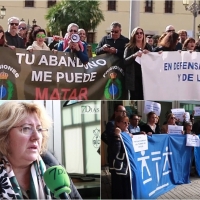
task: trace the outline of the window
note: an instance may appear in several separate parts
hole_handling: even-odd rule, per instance
[[[94,43],[94,39],[95,33],[93,32],[89,32],[87,35],[87,43]]]
[[[172,0],[165,0],[165,13],[172,13],[172,2],[173,4]]]
[[[47,2],[47,6],[48,8],[56,4],[56,0],[48,0]]]
[[[110,0],[112,1],[108,0],[108,11],[116,11],[116,1],[114,0]]]
[[[151,0],[147,0],[145,3],[145,12],[153,12],[153,1]]]
[[[25,0],[25,7],[34,7],[34,0],[30,1],[31,0]]]

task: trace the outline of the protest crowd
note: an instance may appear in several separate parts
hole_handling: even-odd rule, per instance
[[[129,135],[127,137],[133,138],[137,135],[147,135],[148,138],[154,135],[159,138],[162,135],[170,135],[175,133],[175,129],[179,128],[179,135],[186,135],[197,136],[200,132],[200,120],[194,120],[195,110],[190,114],[185,112],[177,114],[173,109],[165,114],[166,119],[162,125],[159,121],[159,116],[153,111],[147,112],[147,120],[145,123],[142,119],[142,116],[138,114],[129,114],[126,109],[122,104],[116,104],[114,108],[114,112],[112,116],[106,125],[106,130],[102,133],[101,138],[104,143],[107,144],[107,160],[109,167],[109,171],[111,174],[111,193],[112,199],[131,199],[132,197],[131,190],[130,169],[128,166],[130,165],[129,156],[127,156],[127,146],[125,149],[124,140],[120,135],[124,133]],[[191,154],[189,154],[189,160],[190,176],[198,176],[195,166],[194,147],[192,147]],[[180,119],[176,116],[181,116]]]
[[[124,95],[123,99],[138,100],[144,100],[143,87],[141,65],[135,61],[136,57],[141,57],[143,53],[154,52],[162,53],[164,51],[200,51],[200,41],[195,41],[195,38],[188,37],[187,31],[183,30],[178,31],[171,25],[166,26],[162,35],[160,36],[146,35],[143,29],[139,27],[133,28],[130,38],[123,36],[121,24],[117,22],[113,22],[110,26],[110,33],[107,35],[102,37],[98,44],[94,55],[106,54],[115,55],[123,62],[123,69],[125,73],[124,77],[125,85],[123,89]],[[56,35],[53,36],[53,41],[48,44],[46,32],[45,32],[44,28],[34,24],[29,31],[25,22],[16,17],[12,17],[8,19],[8,27],[6,31],[0,25],[0,46],[12,48],[10,49],[21,48],[26,49],[31,52],[38,50],[42,50],[53,51],[55,54],[59,51],[66,52],[70,52],[80,59],[83,64],[87,64],[91,56],[92,58],[91,48],[88,48],[86,32],[75,23],[71,23],[66,28],[66,32],[64,37]]]

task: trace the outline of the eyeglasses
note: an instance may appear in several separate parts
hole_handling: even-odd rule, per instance
[[[177,119],[175,117],[171,117],[170,119]]]
[[[136,32],[136,35],[140,35],[138,34],[142,35],[144,33],[142,32]]]
[[[15,26],[13,25],[17,26],[20,24],[17,23],[10,23],[11,26]]]
[[[19,128],[20,126],[21,130],[21,133],[25,135],[32,135],[34,131],[37,131],[37,133],[42,134],[43,134],[43,133],[48,131],[48,129],[40,128],[39,128],[34,129],[34,127],[28,124],[24,124],[24,125],[12,127],[13,128]]]
[[[132,118],[134,119],[131,120],[138,120],[139,122],[139,119]]]
[[[76,34],[77,30],[71,29],[70,32],[75,32]]]
[[[175,32],[175,30],[169,30],[166,32]]]
[[[126,125],[129,125],[131,123],[124,121],[126,122],[120,121]]]
[[[45,38],[47,36],[44,34],[37,34],[36,37],[39,38]]]
[[[116,31],[112,30],[111,33],[115,33],[116,34],[120,32],[118,31]]]
[[[119,110],[116,112],[120,112],[123,113],[121,112],[126,113],[126,111],[124,110]]]

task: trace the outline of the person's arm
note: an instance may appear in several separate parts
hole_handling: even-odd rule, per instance
[[[57,50],[59,51],[63,51],[63,41],[60,41],[57,46]]]
[[[103,37],[102,39],[98,44],[95,51],[96,55],[98,55],[106,53],[103,49],[103,47],[105,44],[105,38]]]
[[[70,177],[70,185],[71,193],[69,195],[71,199],[82,199],[82,198],[79,193],[72,181]]]
[[[81,61],[83,64],[87,64],[89,60],[89,58],[87,52],[87,47],[85,43],[83,43],[84,50],[82,52],[81,49],[78,51],[76,51],[77,56]]]

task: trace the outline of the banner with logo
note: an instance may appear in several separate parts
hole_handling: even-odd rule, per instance
[[[174,52],[163,52],[160,54],[156,52],[153,53],[143,54],[140,61],[142,68],[143,83],[144,91],[144,99],[147,100],[151,99],[152,100],[192,100],[200,100],[200,89],[199,91],[200,83],[200,52],[192,52],[192,53],[185,51],[180,52],[176,51]]]
[[[31,53],[23,49],[12,50],[9,48],[2,48],[0,50],[0,99],[9,100],[85,100],[112,100],[123,99],[123,82],[124,72],[122,68],[123,61],[117,57],[112,55],[106,55],[106,54],[94,57],[89,60],[88,64],[83,65],[77,57],[73,54],[60,52],[54,53],[51,51],[34,51]]]
[[[131,137],[127,133],[122,133],[123,142],[125,147],[129,162],[129,167],[131,174],[132,194],[135,199],[155,199],[161,195],[167,192],[173,188],[178,184],[183,184],[190,183],[189,177],[190,173],[190,162],[192,150],[192,147],[186,146],[186,135],[173,135],[163,134],[148,136],[148,150],[145,151],[135,152],[133,146]]]

